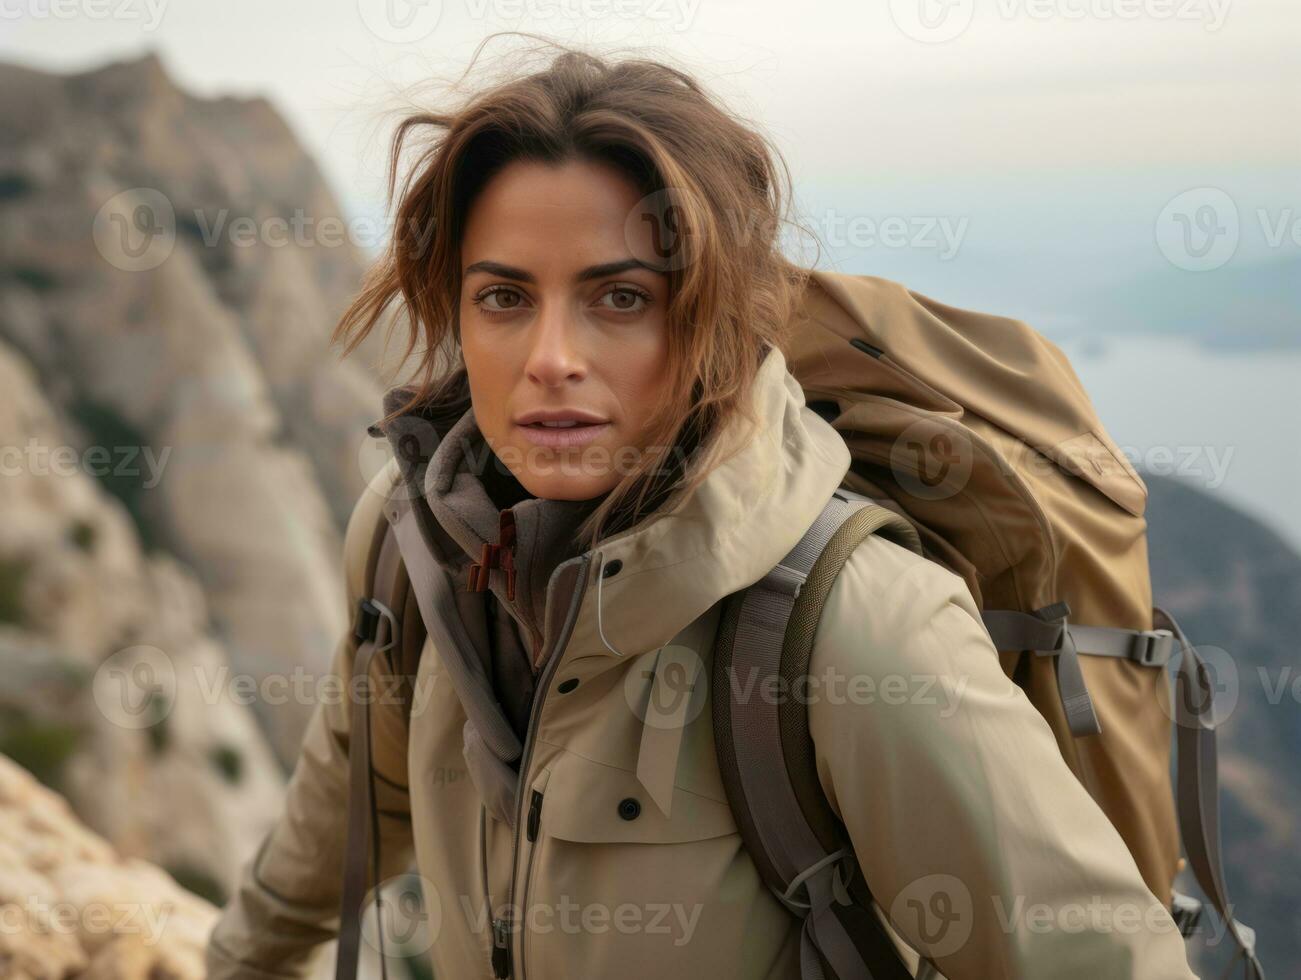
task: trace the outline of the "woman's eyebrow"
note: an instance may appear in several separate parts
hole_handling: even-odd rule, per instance
[[[638,259],[632,257],[588,267],[579,271],[574,277],[576,282],[582,282],[611,275],[634,268],[641,268],[657,274],[661,271]],[[469,265],[464,272],[464,277],[479,271],[528,283],[536,283],[536,278],[526,270],[490,260],[482,260]]]

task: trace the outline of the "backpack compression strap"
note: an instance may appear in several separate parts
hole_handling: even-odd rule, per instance
[[[1216,742],[1216,721],[1213,711],[1213,681],[1204,662],[1175,619],[1161,607],[1155,607],[1156,622],[1165,624],[1177,640],[1183,653],[1176,681],[1177,798],[1181,835],[1194,876],[1225,924],[1243,962],[1245,980],[1264,980],[1264,973],[1255,951],[1255,932],[1233,917],[1222,865]]]
[[[795,697],[779,699],[749,696],[770,678],[782,677],[782,690],[808,671],[814,634],[827,593],[855,546],[872,533],[883,533],[920,554],[918,533],[904,518],[843,487],[837,490],[796,547],[762,580],[725,600],[712,671],[714,733],[722,780],[744,842],[766,884],[792,913],[804,919],[801,941],[801,972],[804,980],[911,980],[912,976],[878,918],[849,843],[821,789],[807,726],[807,706]]]
[[[1024,650],[1053,658],[1058,691],[1072,736],[1078,737],[1100,733],[1101,729],[1078,660],[1079,655],[1104,656],[1132,660],[1144,666],[1163,667],[1171,657],[1174,644],[1172,631],[1165,629],[1140,630],[1082,625],[1068,622],[1070,610],[1066,602],[1060,601],[1031,613],[1012,610],[983,610],[982,619],[997,650]]]
[[[1213,683],[1205,665],[1173,616],[1160,607],[1153,608],[1155,629],[1143,630],[1090,626],[1068,623],[1069,609],[1063,601],[1030,614],[1011,610],[985,610],[981,616],[998,650],[1028,650],[1040,656],[1055,656],[1057,685],[1072,733],[1076,737],[1100,732],[1076,654],[1115,657],[1158,668],[1168,665],[1177,643],[1183,654],[1176,680],[1177,803],[1181,838],[1196,880],[1224,922],[1243,962],[1247,980],[1263,980],[1264,974],[1255,952],[1255,931],[1233,918],[1222,867],[1215,720],[1213,710]],[[1174,913],[1177,919],[1196,922],[1196,903],[1176,892]]]
[[[367,857],[371,862],[371,876],[377,886],[380,882],[380,840],[370,745],[371,667],[376,654],[385,654],[390,674],[395,652],[401,649],[400,615],[403,608],[394,594],[400,568],[400,552],[387,520],[378,530],[378,553],[369,577],[372,595],[359,601],[352,634],[357,642],[349,691],[358,694],[351,707],[349,747],[349,785],[346,841],[335,980],[355,980],[358,968],[362,916],[368,882]],[[378,889],[375,893],[381,976],[387,980],[381,899]]]

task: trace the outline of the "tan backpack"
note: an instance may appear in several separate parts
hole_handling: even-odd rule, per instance
[[[1180,863],[1180,830],[1196,880],[1224,921],[1251,978],[1263,977],[1250,929],[1232,918],[1221,866],[1211,676],[1172,616],[1153,606],[1144,513],[1148,489],[1106,433],[1068,360],[1056,346],[1020,321],[946,306],[882,278],[814,271],[795,322],[787,361],[811,408],[842,434],[853,458],[844,488],[871,503],[858,513],[834,517],[817,542],[803,542],[781,566],[803,565],[810,578],[786,611],[773,644],[787,680],[805,671],[822,599],[853,546],[867,533],[884,533],[961,575],[975,598],[1006,672],[1050,723],[1065,761],[1117,828],[1151,891],[1168,906],[1187,936],[1195,928],[1201,905],[1171,887]],[[789,893],[793,880],[845,843],[809,769],[807,721],[739,702],[727,672],[763,667],[762,635],[774,611],[750,612],[767,580],[728,601],[713,666],[717,738],[725,785],[752,855],[777,894]],[[765,801],[747,795],[741,742],[731,725],[742,718],[745,740],[772,731],[802,815],[774,803],[788,788],[773,785],[772,767],[749,784]],[[802,868],[779,868],[772,859],[799,832],[819,842]],[[894,974],[869,942],[857,951],[877,978]],[[1179,733],[1178,806],[1169,775],[1172,729]],[[1165,665],[1182,649],[1177,698],[1172,699]],[[850,891],[863,903],[867,889],[860,879]],[[844,976],[828,964],[822,947],[824,973]],[[744,649],[729,642],[738,634],[748,638]]]

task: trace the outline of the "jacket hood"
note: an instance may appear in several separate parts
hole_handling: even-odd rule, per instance
[[[850,453],[841,436],[805,404],[804,394],[779,348],[769,349],[757,371],[751,399],[758,425],[747,433],[741,419],[734,419],[716,436],[721,459],[692,493],[673,490],[662,504],[631,527],[596,542],[588,575],[600,588],[585,588],[569,644],[584,653],[615,658],[660,648],[722,598],[761,579],[795,546],[849,470]],[[578,553],[571,533],[600,501],[559,501],[525,496],[507,507],[497,506],[524,492],[485,443],[474,419],[462,370],[435,405],[398,417],[386,426],[372,426],[372,434],[388,436],[408,491],[425,498],[443,529],[461,545],[456,571],[464,582],[470,564],[482,558],[484,545],[500,542],[502,510],[515,512],[516,601],[535,629],[542,630],[550,574],[560,562]],[[410,398],[410,387],[391,389],[384,401],[386,415]],[[490,576],[494,594],[506,598],[505,575],[495,570]],[[618,560],[619,574],[599,577]]]
[[[541,639],[547,584],[555,565],[579,553],[575,531],[604,498],[576,501],[539,498],[527,493],[488,445],[471,406],[441,440],[426,469],[422,485],[424,498],[437,521],[464,553],[456,555],[453,570],[460,585],[482,591],[491,583],[495,594],[521,617],[533,642]]]
[[[757,372],[752,398],[758,425],[747,435],[734,418],[720,434],[723,460],[714,464],[702,483],[690,495],[676,490],[654,514],[633,527],[595,544],[591,574],[598,587],[585,590],[570,643],[584,653],[618,659],[662,647],[722,598],[763,578],[798,542],[848,472],[851,455],[841,435],[805,404],[804,392],[778,348],[769,349]],[[604,578],[601,571],[618,560],[620,573]]]

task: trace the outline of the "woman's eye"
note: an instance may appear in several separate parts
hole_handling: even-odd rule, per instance
[[[606,304],[607,308],[621,313],[632,312],[641,312],[652,299],[649,293],[639,288],[630,286],[622,286],[614,288],[603,294],[602,300],[613,299],[613,303]]]
[[[510,312],[519,308],[522,297],[517,291],[509,287],[499,286],[488,289],[475,298],[473,302],[488,312],[495,313],[501,313]]]

